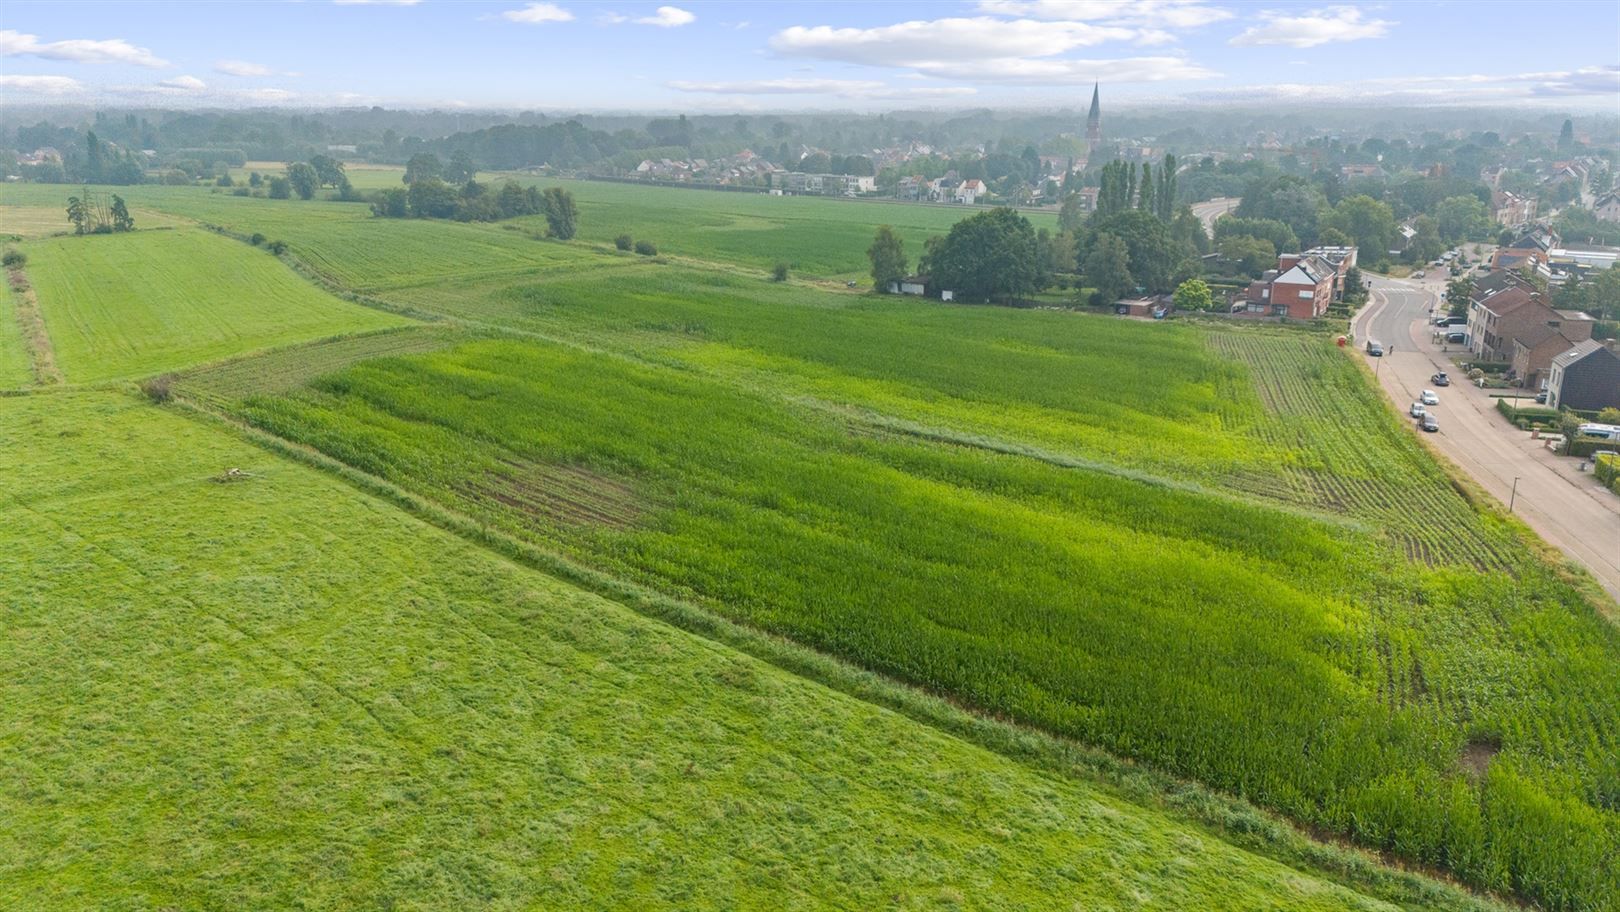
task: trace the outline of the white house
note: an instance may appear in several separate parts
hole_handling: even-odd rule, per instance
[[[977,179],[971,179],[963,182],[955,191],[955,202],[970,205],[974,204],[977,196],[984,194],[986,190],[983,182]]]
[[[1593,210],[1599,219],[1610,221],[1620,222],[1620,193],[1611,192],[1598,199],[1594,204]]]

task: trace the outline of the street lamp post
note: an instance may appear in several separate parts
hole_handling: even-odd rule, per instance
[[[1516,490],[1520,477],[1514,476],[1512,488],[1510,495],[1509,511],[1512,513],[1514,508],[1514,504],[1516,500]]]

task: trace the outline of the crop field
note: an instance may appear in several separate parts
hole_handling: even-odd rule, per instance
[[[407,323],[403,318],[344,302],[311,286],[269,254],[199,229],[49,239],[27,244],[28,274],[33,282],[58,363],[69,381],[81,382],[138,377],[277,346],[345,332],[359,332]]]
[[[1435,569],[1373,523],[1318,521],[1287,511],[1033,459],[880,434],[704,374],[536,343],[494,340],[425,355],[358,364],[287,396],[248,398],[238,411],[255,424],[590,563],[968,703],[1174,770],[1475,882],[1571,910],[1620,893],[1620,814],[1614,809],[1620,766],[1620,635],[1549,569],[1480,526]],[[1363,471],[1401,469],[1404,449],[1372,434]],[[1283,335],[1277,349],[1306,371],[1315,351]],[[1309,454],[1321,445],[1303,418],[1286,444]],[[1358,500],[1345,512],[1377,514]],[[1380,422],[1345,413],[1375,432]]]
[[[116,394],[75,392],[0,399],[1,578],[0,697],[0,907],[105,910],[242,908],[1033,909],[1391,910],[1398,908],[1246,851],[1070,777],[1047,774],[508,562],[315,471],[247,444],[219,427]],[[229,484],[213,480],[228,466],[245,471]]]
[[[453,326],[429,324],[407,326],[358,335],[330,338],[212,365],[187,372],[180,377],[180,391],[197,399],[214,402],[228,402],[251,395],[290,391],[318,377],[366,360],[427,352],[451,346],[471,335]]]
[[[61,193],[63,206],[22,206],[0,205],[0,237],[34,238],[72,233],[72,226],[67,219],[65,202],[67,197],[77,191],[65,188]],[[184,219],[151,209],[131,207],[131,216],[140,228],[175,227],[186,224]]]
[[[581,238],[609,244],[620,232],[654,241],[661,251],[702,260],[736,263],[768,271],[777,261],[788,262],[794,270],[813,276],[869,282],[866,250],[878,225],[891,224],[904,240],[914,267],[928,236],[946,234],[955,222],[983,209],[802,196],[776,197],[761,193],[736,193],[593,181],[541,180],[539,184],[565,186],[575,197],[581,209]],[[1048,212],[1030,212],[1029,217],[1039,227],[1056,228],[1056,215]],[[498,175],[480,175],[490,180],[502,180]],[[535,179],[519,176],[520,182],[533,183]]]

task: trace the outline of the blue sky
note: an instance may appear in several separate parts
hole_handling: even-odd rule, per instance
[[[225,104],[453,106],[563,110],[800,110],[1082,105],[1094,79],[1103,82],[1106,100],[1120,104],[1341,99],[1378,103],[1504,103],[1620,113],[1620,2],[1412,2],[1342,5],[1165,0],[964,0],[960,2],[735,3],[731,2],[450,2],[446,0],[321,0],[224,4],[7,0],[0,12],[0,101],[58,100],[202,107]]]

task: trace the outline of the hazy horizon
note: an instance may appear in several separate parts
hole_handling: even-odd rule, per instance
[[[979,0],[947,3],[823,4],[524,2],[447,3],[392,0],[236,4],[230,16],[197,15],[198,7],[155,3],[43,3],[9,2],[0,40],[0,103],[196,109],[256,107],[317,108],[382,106],[396,109],[632,113],[874,113],[892,110],[1055,110],[1082,107],[1098,81],[1112,110],[1342,102],[1381,107],[1555,107],[1575,113],[1620,113],[1620,10],[1611,4],[1542,3],[1529,14],[1513,4],[1333,5],[1165,0]]]

